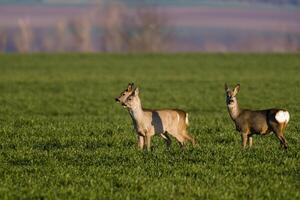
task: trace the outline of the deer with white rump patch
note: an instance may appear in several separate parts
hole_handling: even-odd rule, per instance
[[[247,141],[249,141],[249,146],[252,147],[252,138],[253,134],[257,134],[264,135],[274,131],[281,144],[286,150],[288,146],[287,142],[284,136],[284,130],[285,130],[290,118],[289,112],[285,110],[281,109],[252,110],[244,109],[240,109],[238,103],[236,96],[240,89],[240,85],[238,83],[232,91],[225,82],[226,101],[227,107],[231,118],[234,122],[236,126],[236,130],[241,133],[242,141],[242,146],[245,148],[247,144]]]
[[[179,143],[182,147],[186,141],[190,141],[194,146],[195,142],[193,137],[187,133],[188,123],[188,114],[182,110],[174,109],[165,109],[157,110],[143,109],[139,95],[139,89],[135,88],[125,101],[121,102],[124,107],[128,108],[131,117],[133,121],[134,128],[138,136],[138,145],[140,149],[144,149],[145,146],[150,151],[151,143],[151,137],[156,134],[159,134],[165,141],[167,146],[171,146],[171,140],[169,134],[173,136]]]

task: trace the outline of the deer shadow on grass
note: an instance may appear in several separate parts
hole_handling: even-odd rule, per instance
[[[153,125],[155,133],[158,134],[160,134],[164,132],[163,125],[161,118],[158,113],[157,111],[152,111],[152,118],[151,125]]]

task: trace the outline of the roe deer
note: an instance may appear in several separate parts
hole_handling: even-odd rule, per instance
[[[188,125],[188,114],[182,110],[174,109],[165,109],[157,110],[143,109],[141,103],[139,96],[139,89],[135,88],[129,97],[124,101],[123,105],[128,108],[131,117],[133,121],[134,128],[138,136],[138,145],[140,149],[147,148],[147,150],[150,150],[151,142],[151,137],[156,134],[160,134],[165,140],[167,146],[170,146],[171,140],[168,134],[169,134],[176,138],[176,139],[182,147],[186,141],[190,141],[194,146],[195,142],[193,137],[189,135],[187,131]]]
[[[249,140],[249,146],[252,147],[252,138],[253,134],[257,134],[264,135],[274,131],[281,144],[286,150],[288,146],[287,142],[284,136],[284,131],[289,121],[290,117],[289,112],[285,110],[281,109],[277,109],[255,110],[256,111],[245,109],[240,109],[237,100],[236,96],[240,89],[240,85],[238,83],[233,90],[229,89],[225,82],[226,102],[227,106],[231,119],[235,122],[236,130],[241,133],[242,141],[242,146],[245,148],[247,144],[247,140]]]
[[[128,96],[132,93],[134,87],[134,83],[129,83],[127,87],[127,89],[126,89],[121,93],[119,97],[115,98],[116,101],[121,103],[123,105]]]

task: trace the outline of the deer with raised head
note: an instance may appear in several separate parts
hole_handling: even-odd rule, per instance
[[[286,150],[288,146],[287,142],[284,136],[284,130],[285,130],[290,118],[289,112],[283,109],[276,109],[256,110],[242,109],[239,107],[236,95],[237,95],[240,89],[240,85],[238,83],[232,91],[229,87],[225,84],[226,102],[229,114],[231,118],[234,122],[237,130],[241,133],[242,141],[242,145],[245,149],[248,140],[250,148],[253,140],[252,138],[253,134],[257,134],[264,135],[274,131],[281,144]]]
[[[121,93],[119,97],[115,98],[116,102],[118,102],[122,104],[123,105],[128,96],[131,94],[134,88],[134,83],[129,83],[126,89],[122,92]]]
[[[140,149],[144,149],[145,146],[149,151],[151,146],[151,137],[156,134],[160,135],[165,141],[167,146],[171,146],[171,140],[169,135],[172,135],[179,143],[182,147],[189,140],[194,146],[195,142],[193,137],[187,132],[188,124],[188,114],[182,110],[176,109],[168,109],[154,110],[146,109],[142,108],[141,101],[139,97],[139,89],[135,88],[122,104],[122,105],[128,109],[133,122],[134,128],[138,136],[138,145]]]

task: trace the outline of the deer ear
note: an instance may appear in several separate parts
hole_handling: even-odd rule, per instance
[[[135,88],[134,93],[135,96],[139,95],[139,88]]]
[[[225,85],[225,91],[228,91],[229,89],[228,85],[227,84],[226,82]]]
[[[240,84],[237,84],[234,89],[233,92],[233,96],[236,96],[237,94],[240,90]]]
[[[128,91],[132,91],[134,84],[135,83],[129,83],[127,89]]]

